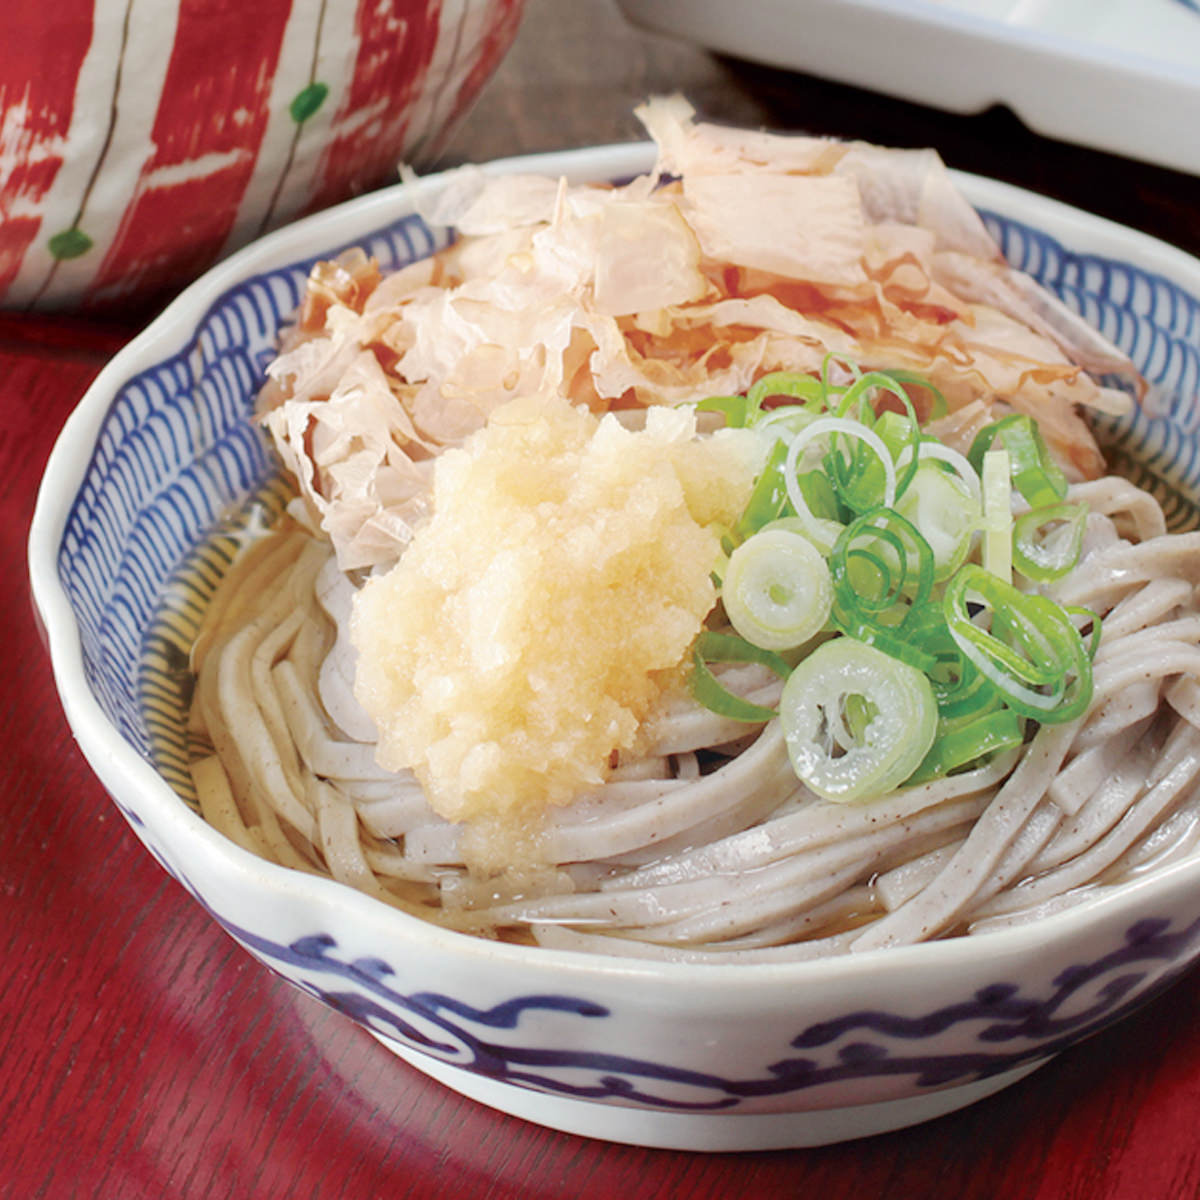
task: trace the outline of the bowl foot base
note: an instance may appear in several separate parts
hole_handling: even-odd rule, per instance
[[[909,1098],[850,1107],[785,1113],[711,1114],[664,1112],[572,1099],[499,1082],[416,1052],[388,1037],[375,1033],[376,1038],[410,1065],[462,1095],[500,1111],[563,1132],[637,1146],[694,1151],[750,1151],[814,1147],[869,1136],[911,1126],[961,1109],[1024,1078],[1049,1059],[1043,1059],[973,1083],[940,1089]]]

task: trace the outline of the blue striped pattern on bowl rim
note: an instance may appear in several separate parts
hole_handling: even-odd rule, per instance
[[[79,624],[85,674],[104,712],[140,755],[154,761],[144,712],[143,645],[166,588],[185,560],[224,515],[264,486],[279,468],[266,436],[249,419],[280,329],[296,311],[308,272],[318,259],[333,257],[349,246],[340,246],[272,271],[251,276],[216,299],[183,350],[133,377],[118,390],[102,423],[90,462],[66,522],[58,556],[58,572]],[[409,215],[354,243],[376,258],[383,270],[393,270],[431,254],[449,239],[433,231],[417,215]]]
[[[1200,298],[1166,279],[1122,260],[1075,252],[1041,231],[991,212],[982,214],[1010,264],[1029,273],[1130,356],[1150,386],[1143,405],[1124,418],[1098,417],[1094,423],[1099,441],[1114,455],[1114,465],[1159,498],[1172,529],[1192,528],[1200,521]]]

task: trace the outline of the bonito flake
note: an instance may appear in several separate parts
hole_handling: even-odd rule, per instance
[[[298,514],[329,536],[344,571],[393,564],[428,516],[431,463],[446,447],[459,445],[500,407],[526,395],[563,395],[594,412],[691,403],[709,395],[742,392],[769,370],[818,371],[830,352],[869,368],[910,369],[928,377],[954,411],[972,406],[994,417],[1013,410],[1036,414],[1053,452],[1074,480],[1098,475],[1104,463],[1079,408],[1123,412],[1129,395],[1096,382],[1111,373],[1138,380],[1127,359],[1028,277],[1013,271],[935,153],[724,128],[697,121],[686,100],[674,97],[651,100],[638,113],[659,148],[654,169],[623,186],[581,185],[530,175],[499,176],[471,167],[451,175],[427,218],[458,230],[459,238],[440,254],[385,279],[361,253],[318,266],[260,400],[261,415],[301,490]]]

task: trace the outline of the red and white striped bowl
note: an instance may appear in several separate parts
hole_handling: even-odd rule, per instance
[[[444,132],[466,111],[514,38],[525,0],[54,0],[5,0],[0,52],[0,305],[11,308],[104,307],[133,303],[177,289],[228,252],[295,217],[390,181],[401,160],[430,156]]]

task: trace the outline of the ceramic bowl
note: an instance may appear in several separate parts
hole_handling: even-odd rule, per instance
[[[18,3],[4,10],[0,55],[0,304],[9,307],[107,307],[145,302],[189,282],[224,254],[297,216],[395,180],[401,160],[432,159],[444,134],[468,108],[514,38],[525,0],[390,0],[369,4],[351,0],[243,0],[230,4],[189,4],[179,0],[66,0],[56,4]]]
[[[157,699],[168,654],[155,631],[155,615],[182,562],[221,513],[262,487],[276,469],[268,447],[246,419],[278,326],[295,306],[310,263],[350,244],[364,245],[389,268],[431,252],[440,242],[414,212],[414,198],[443,186],[437,177],[371,194],[282,230],[221,264],[188,290],[103,371],[62,432],[46,473],[31,536],[31,574],[65,711],[83,752],[133,829],[163,866],[249,952],[300,988],[358,1022],[420,1070],[496,1108],[564,1130],[633,1143],[714,1150],[812,1145],[896,1128],[958,1108],[1012,1083],[1062,1049],[1128,1014],[1186,971],[1200,951],[1200,858],[1146,876],[1105,898],[1047,918],[1033,927],[794,965],[656,965],[495,943],[441,930],[330,882],[262,862],[214,833],[187,804],[179,717]],[[1146,409],[1100,433],[1160,494],[1175,525],[1195,524],[1200,486],[1196,396],[1200,373],[1200,263],[1156,241],[1009,187],[970,177],[960,180],[1015,264],[1031,271],[1125,347],[1153,383]],[[495,164],[583,180],[624,177],[649,167],[652,148],[634,144]]]

